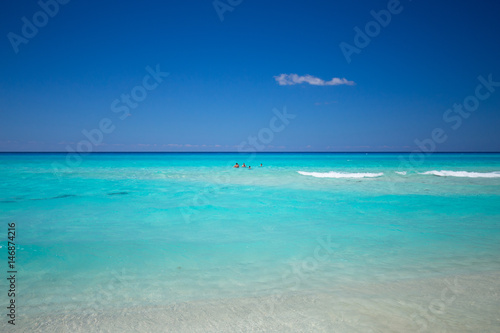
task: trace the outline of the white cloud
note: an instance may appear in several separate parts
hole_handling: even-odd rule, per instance
[[[296,74],[282,74],[273,77],[277,81],[279,85],[294,85],[298,84],[307,83],[311,85],[323,86],[340,85],[353,85],[356,83],[343,78],[333,78],[329,81],[325,81],[319,78],[309,75],[300,76]]]

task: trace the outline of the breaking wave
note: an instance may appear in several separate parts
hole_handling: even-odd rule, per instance
[[[419,174],[428,175],[432,175],[444,177],[456,177],[479,178],[500,178],[500,173],[499,171],[491,172],[487,172],[483,173],[479,172],[457,171],[455,171],[441,170],[441,171],[433,170],[434,171],[429,171],[421,173]]]
[[[312,172],[298,171],[299,174],[307,176],[311,176],[319,178],[372,178],[379,177],[383,175],[383,173],[355,173],[333,172],[334,171],[326,172]]]

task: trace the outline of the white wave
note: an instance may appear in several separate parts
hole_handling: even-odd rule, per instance
[[[405,171],[396,171],[395,173],[402,175],[406,175],[408,173]]]
[[[298,171],[299,174],[307,176],[311,176],[319,178],[372,178],[379,177],[383,175],[383,173],[354,173],[334,172],[332,171],[328,172],[320,173],[322,172],[310,172]]]
[[[428,175],[434,175],[444,177],[457,177],[478,178],[500,178],[500,171],[482,173],[480,172],[457,171],[440,170],[442,171],[432,170],[434,171],[429,171],[421,173],[419,174]]]

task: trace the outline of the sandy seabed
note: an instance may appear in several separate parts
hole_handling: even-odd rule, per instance
[[[446,278],[414,279],[388,283],[356,283],[337,286],[329,290],[290,293],[256,297],[202,300],[170,304],[164,306],[110,309],[99,312],[85,310],[49,314],[22,315],[22,308],[18,309],[19,316],[15,328],[7,324],[5,318],[0,325],[0,332],[29,332],[500,332],[500,271],[479,274],[452,276]]]

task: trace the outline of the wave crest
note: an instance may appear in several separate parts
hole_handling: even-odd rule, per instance
[[[441,170],[442,171],[433,170],[434,171],[429,171],[421,173],[419,174],[428,175],[433,175],[443,177],[457,177],[478,178],[500,178],[500,171],[482,173],[480,172],[457,171]]]
[[[383,173],[354,173],[336,172],[332,171],[328,172],[312,172],[298,171],[299,174],[307,176],[311,176],[319,178],[374,178],[379,177],[383,175]]]

